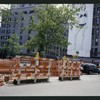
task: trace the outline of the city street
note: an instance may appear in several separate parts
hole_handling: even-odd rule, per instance
[[[16,86],[12,84],[8,84],[4,86],[0,87],[0,96],[100,96],[100,75],[82,75],[81,78],[81,80],[75,80],[69,81],[71,80],[64,81],[60,81],[59,82],[58,77],[54,77],[50,78],[50,82],[49,83],[45,83],[29,84],[24,84],[17,86]]]

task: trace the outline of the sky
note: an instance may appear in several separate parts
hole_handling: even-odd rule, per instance
[[[10,4],[0,4],[0,11],[1,13],[1,9],[10,9]],[[0,28],[1,26],[1,15],[0,17]]]

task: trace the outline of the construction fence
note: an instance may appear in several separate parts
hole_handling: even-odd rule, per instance
[[[69,80],[76,79],[80,79],[80,66],[81,62],[68,61],[58,60],[51,59],[45,58],[38,58],[40,59],[29,57],[21,57],[19,58],[15,58],[11,60],[7,59],[2,60],[1,58],[0,63],[0,84],[2,84],[4,82],[8,82],[13,81],[14,84],[18,84],[26,82],[27,83],[34,83],[41,82],[45,81],[48,82],[50,77],[56,76],[60,79],[59,80],[71,79]]]

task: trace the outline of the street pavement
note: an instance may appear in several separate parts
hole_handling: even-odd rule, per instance
[[[59,77],[51,77],[49,83],[43,82],[45,83],[29,84],[22,84],[17,86],[12,84],[7,84],[3,86],[0,87],[0,96],[100,96],[100,75],[82,75],[80,78],[80,80],[74,80],[70,81],[70,80],[63,81],[59,81],[58,78]]]

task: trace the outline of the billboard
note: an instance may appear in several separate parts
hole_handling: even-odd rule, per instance
[[[72,44],[68,46],[68,49],[67,54],[70,55],[75,55],[77,51],[79,52],[79,56],[84,57],[90,57],[91,43],[92,33],[92,29],[93,13],[93,6],[95,5],[91,4],[84,4],[82,5],[80,4],[75,5],[78,7],[81,7],[80,12],[78,12],[76,19],[77,19],[79,23],[77,24],[81,27],[79,28],[80,27],[76,28],[74,25],[73,29],[69,29],[68,39],[68,43],[69,42]]]

